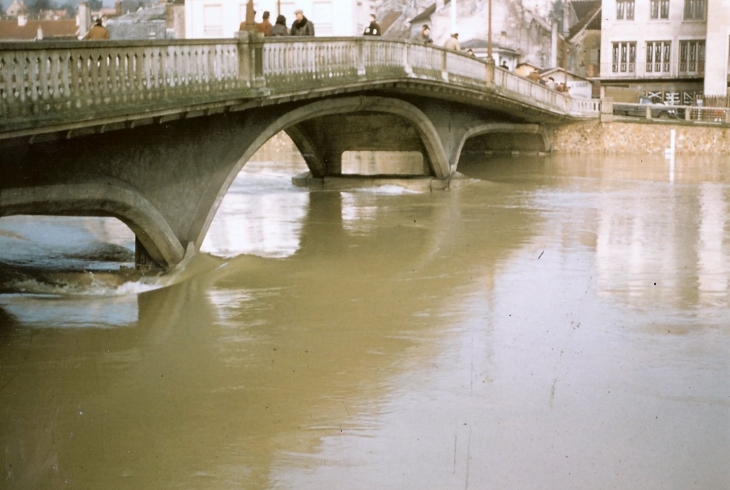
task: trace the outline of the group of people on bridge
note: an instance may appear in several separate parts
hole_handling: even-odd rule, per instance
[[[294,13],[296,18],[289,29],[287,26],[287,21],[285,15],[278,15],[274,25],[270,24],[270,11],[264,11],[262,17],[262,22],[255,23],[256,29],[265,36],[315,36],[315,30],[313,22],[308,19],[304,14],[303,10],[297,9]],[[246,29],[246,22],[241,22],[240,29],[242,31]]]
[[[255,23],[256,29],[265,36],[315,36],[315,31],[313,22],[306,17],[301,9],[295,10],[296,19],[289,30],[286,25],[286,17],[283,15],[278,15],[274,26],[270,22],[270,11],[264,11],[262,17],[262,22]],[[370,36],[379,36],[383,33],[377,20],[375,14],[370,14],[370,23],[364,30],[363,35]],[[245,21],[241,23],[239,30],[243,31],[247,25]]]
[[[315,30],[313,22],[306,17],[302,9],[298,9],[294,12],[296,19],[292,22],[291,27],[287,27],[287,21],[285,15],[278,15],[274,25],[270,21],[270,11],[263,11],[262,22],[254,22],[255,29],[266,37],[291,36],[315,36]],[[83,39],[88,40],[105,40],[110,38],[108,30],[104,27],[101,18],[97,18],[94,24]],[[526,77],[551,89],[561,92],[566,90],[565,84],[557,84],[551,76],[546,80],[542,79],[536,70]],[[375,14],[370,14],[370,23],[363,32],[363,36],[382,36],[382,30]],[[419,33],[412,40],[416,42],[427,44],[433,44],[430,26],[425,23]],[[443,46],[446,49],[458,52],[462,52],[457,33],[452,33]],[[240,24],[239,30],[244,31],[247,27],[247,22],[245,21]],[[473,50],[469,48],[463,53],[470,56],[475,56]],[[502,61],[500,68],[510,70],[506,63]]]

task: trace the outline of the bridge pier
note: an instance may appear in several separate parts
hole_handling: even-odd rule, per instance
[[[154,269],[160,267],[160,264],[156,263],[152,256],[146,249],[138,237],[135,236],[135,267],[139,270],[147,270]]]

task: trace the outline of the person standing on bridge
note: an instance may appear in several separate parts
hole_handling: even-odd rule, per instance
[[[368,36],[381,36],[381,28],[379,24],[376,19],[376,14],[370,14],[371,21],[368,27],[365,28],[363,35]]]
[[[100,17],[95,20],[95,25],[91,27],[87,34],[83,38],[83,40],[107,40],[111,38],[108,31],[102,24],[102,20]]]
[[[293,23],[290,32],[291,36],[315,36],[315,32],[313,23],[306,18],[303,13],[303,10],[299,9],[295,11],[296,20]]]
[[[270,36],[271,32],[272,26],[269,20],[270,15],[270,11],[264,11],[262,18],[263,19],[261,23],[256,24],[258,31],[266,36]]]
[[[426,44],[432,44],[433,40],[430,36],[430,28],[428,25],[424,25],[423,24],[421,33],[416,37],[415,41],[420,42]]]
[[[457,33],[453,33],[447,41],[445,42],[444,47],[446,49],[453,50],[459,52],[460,50],[460,45],[458,39],[459,34]]]
[[[286,17],[283,15],[278,15],[275,24],[271,29],[270,35],[274,37],[283,36],[289,36],[289,30],[286,25]]]

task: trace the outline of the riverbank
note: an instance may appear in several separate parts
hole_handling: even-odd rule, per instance
[[[730,154],[730,128],[721,126],[695,125],[676,122],[650,122],[641,121],[633,122],[622,121],[604,122],[593,121],[557,127],[554,133],[553,149],[555,152],[585,154],[663,154],[670,144],[670,133],[672,129],[676,130],[676,153],[703,155]]]

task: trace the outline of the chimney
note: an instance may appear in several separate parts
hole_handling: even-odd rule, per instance
[[[24,14],[19,14],[18,17],[18,26],[21,27],[25,26],[27,23],[27,16]]]
[[[115,3],[115,15],[117,16],[121,16],[122,14],[122,4],[121,0],[116,0]]]
[[[36,41],[42,41],[43,39],[43,31],[41,27],[40,26],[37,28],[37,32]]]

